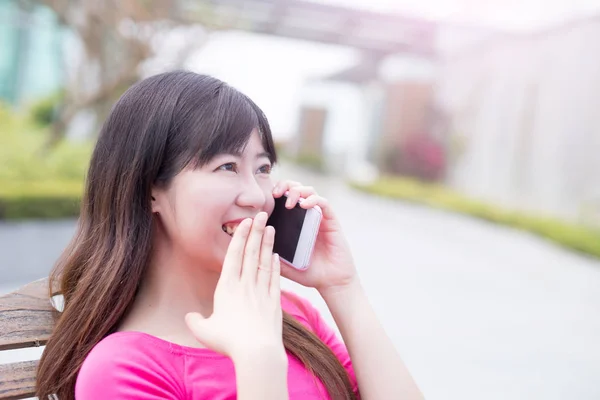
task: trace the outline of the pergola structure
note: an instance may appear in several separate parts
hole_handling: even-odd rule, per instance
[[[384,55],[405,52],[430,57],[435,57],[435,41],[438,25],[432,21],[395,14],[375,12],[324,4],[302,0],[180,0],[178,13],[184,18],[208,20],[222,28],[241,30],[289,38],[351,47],[372,55]]]

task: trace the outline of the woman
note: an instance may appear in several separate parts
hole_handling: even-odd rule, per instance
[[[101,131],[90,163],[77,233],[51,275],[59,283],[65,298],[64,308],[40,362],[37,381],[39,398],[57,393],[59,400],[76,399],[356,399],[360,396],[366,399],[417,399],[422,397],[369,305],[339,225],[329,205],[312,188],[287,180],[274,185],[269,175],[276,158],[269,125],[261,110],[247,97],[215,78],[180,71],[157,75],[133,85],[115,105]],[[303,273],[281,264],[272,251],[274,230],[265,223],[276,199],[289,190],[290,208],[303,197],[302,208],[321,206],[324,215],[310,268]],[[342,343],[307,301],[291,293],[280,293],[279,274],[319,291],[332,313],[347,346]]]

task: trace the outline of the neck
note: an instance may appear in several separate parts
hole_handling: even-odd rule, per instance
[[[131,310],[119,328],[122,331],[126,330],[141,331],[175,343],[192,347],[201,347],[187,327],[184,318],[188,312],[198,312],[207,318],[212,314],[214,293],[220,274],[219,270],[206,268],[191,260],[171,246],[169,242],[164,240],[155,240],[151,260]]]

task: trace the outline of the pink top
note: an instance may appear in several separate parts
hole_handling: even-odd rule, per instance
[[[87,356],[78,374],[75,391],[75,397],[82,400],[109,399],[121,400],[126,399],[182,399],[203,399],[220,400],[236,398],[236,383],[233,363],[229,358],[206,348],[195,348],[178,345],[141,332],[118,332],[108,336],[98,343]],[[348,372],[355,391],[357,393],[356,379],[346,347],[322,318],[317,310],[307,301],[287,291],[282,298],[282,308],[313,332],[326,344],[331,348]],[[312,376],[298,360],[288,354],[289,365],[288,372],[289,400],[322,399],[330,399],[322,383]]]

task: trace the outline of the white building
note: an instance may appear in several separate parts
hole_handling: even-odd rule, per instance
[[[441,109],[446,119],[441,133],[447,145],[449,166],[446,181],[449,186],[469,196],[514,209],[523,209],[585,222],[600,221],[600,40],[600,17],[587,19],[533,34],[509,35],[482,30],[476,31],[450,28],[440,33],[438,45],[443,56],[440,62],[434,63],[407,56],[390,57],[380,65],[377,80],[354,78],[315,81],[308,84],[303,92],[303,106],[310,111],[320,110],[323,127],[322,149],[325,162],[346,174],[363,178],[372,176],[373,163],[378,147],[390,145],[385,133],[391,123],[398,125],[408,124],[413,131],[420,126],[439,131],[440,126],[432,126],[427,113],[427,100],[431,110]],[[417,90],[402,96],[407,86]],[[427,86],[432,88],[431,99],[427,94]]]
[[[438,82],[437,100],[451,117],[448,135],[456,150],[447,183],[463,192],[514,208],[528,209],[588,222],[597,217],[600,210],[600,41],[600,18],[589,18],[535,34],[516,36],[501,35],[448,57],[441,66]]]
[[[375,69],[375,79],[367,64],[362,64],[323,79],[309,81],[301,94],[302,102],[299,125],[299,135],[301,143],[297,143],[297,151],[312,151],[322,154],[326,169],[357,179],[370,179],[376,175],[376,166],[390,143],[408,133],[422,129],[428,124],[427,115],[429,106],[433,100],[433,87],[435,79],[436,67],[432,61],[415,56],[388,56]]]

